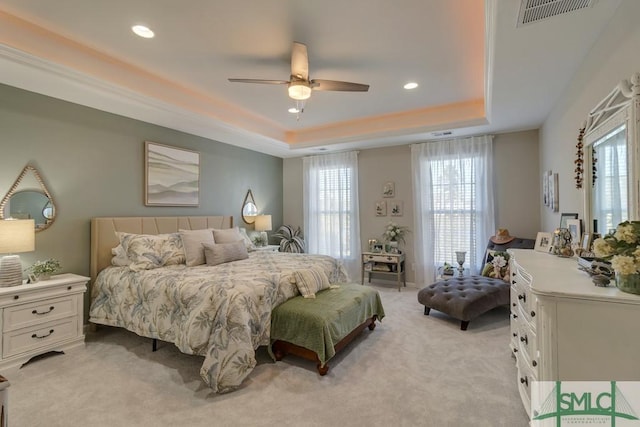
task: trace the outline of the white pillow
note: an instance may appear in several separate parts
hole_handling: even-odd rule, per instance
[[[180,229],[179,232],[184,248],[187,266],[195,266],[205,264],[206,262],[203,243],[207,243],[214,244],[213,229],[185,230]]]
[[[229,229],[213,229],[213,234],[215,243],[231,243],[239,241],[243,239],[237,227]]]

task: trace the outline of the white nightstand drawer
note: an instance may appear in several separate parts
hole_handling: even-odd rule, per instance
[[[73,295],[63,297],[50,299],[45,301],[39,301],[5,308],[3,311],[3,331],[5,332],[35,325],[37,325],[54,320],[77,315],[77,308],[76,297]]]
[[[78,333],[78,316],[49,322],[45,324],[34,327],[3,333],[3,349],[2,356],[5,358],[18,354],[31,351],[39,348],[49,346],[65,340],[76,337]]]

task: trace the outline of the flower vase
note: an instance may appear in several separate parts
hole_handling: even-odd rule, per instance
[[[393,253],[398,253],[398,242],[396,241],[390,241],[389,244],[390,248],[390,252]]]
[[[38,281],[43,281],[50,280],[51,278],[51,274],[41,274],[37,276]]]
[[[640,274],[623,274],[616,272],[615,275],[615,279],[616,287],[620,290],[624,292],[635,294],[640,294]]]

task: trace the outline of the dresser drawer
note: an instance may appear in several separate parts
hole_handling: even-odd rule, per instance
[[[76,295],[69,295],[62,297],[56,298],[8,307],[3,310],[3,332],[19,329],[48,322],[54,320],[77,315]]]
[[[49,322],[36,326],[15,331],[7,332],[3,333],[3,346],[2,357],[5,358],[22,353],[53,345],[64,340],[76,337],[78,334],[78,318],[76,316]]]

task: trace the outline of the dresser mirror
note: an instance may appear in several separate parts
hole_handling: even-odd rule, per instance
[[[607,234],[621,222],[628,220],[636,220],[640,218],[638,205],[640,186],[638,148],[640,141],[638,124],[640,104],[640,73],[636,73],[628,80],[624,80],[590,112],[585,126],[584,211],[586,232]]]
[[[257,215],[258,215],[258,211],[251,189],[249,189],[244,199],[242,207],[242,218],[245,223],[249,224],[253,224]]]
[[[56,208],[52,197],[39,173],[35,167],[29,165],[25,166],[13,185],[4,197],[0,203],[0,218],[5,219],[11,218],[20,219],[34,219],[36,232],[44,230],[51,226],[55,220],[56,216]]]

